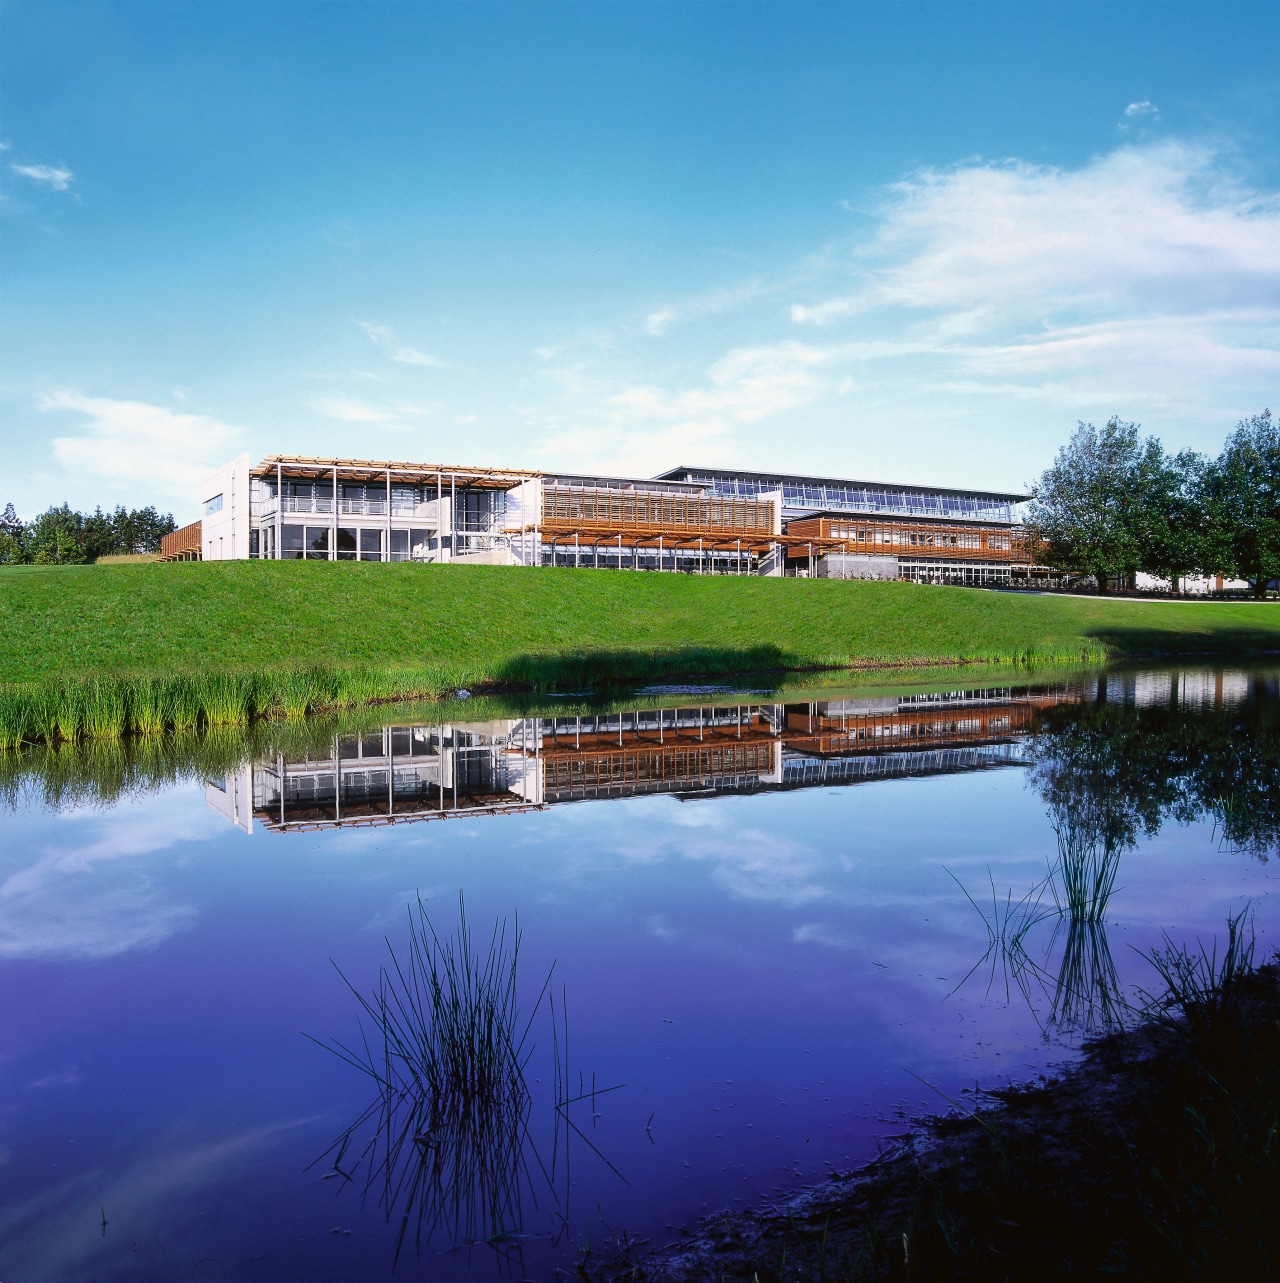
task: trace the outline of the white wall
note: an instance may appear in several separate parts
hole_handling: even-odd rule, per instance
[[[1239,592],[1251,590],[1247,580],[1224,578],[1220,590],[1216,577],[1187,576],[1181,582],[1181,592],[1193,595],[1204,595],[1218,591]],[[1157,591],[1168,591],[1170,587],[1169,580],[1150,575],[1144,572],[1138,572],[1135,577],[1135,586],[1138,590]]]
[[[244,454],[205,477],[201,487],[200,502],[202,529],[202,555],[204,560],[248,559],[249,553],[250,509],[249,454]],[[211,512],[208,507],[221,495],[221,508]]]

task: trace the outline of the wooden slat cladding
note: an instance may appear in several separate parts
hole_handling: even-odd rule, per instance
[[[1008,528],[957,524],[888,522],[854,517],[836,519],[823,517],[791,521],[787,528],[791,558],[807,556],[807,550],[794,540],[808,538],[825,543],[838,541],[840,549],[824,547],[824,551],[846,551],[851,554],[886,555],[909,558],[976,560],[1006,563],[1023,563],[1030,560],[1025,534]]]
[[[550,802],[574,796],[631,791],[672,790],[713,787],[728,778],[755,777],[772,770],[774,749],[771,743],[733,745],[719,744],[703,748],[680,748],[584,753],[567,759],[544,761],[544,798]]]
[[[161,544],[161,559],[166,560],[181,560],[198,559],[201,554],[202,532],[202,521],[198,520],[162,537]]]
[[[604,488],[573,487],[543,484],[542,522],[546,525],[571,525],[583,530],[637,531],[650,532],[669,530],[683,534],[704,532],[713,537],[729,535],[771,535],[774,529],[773,502]]]

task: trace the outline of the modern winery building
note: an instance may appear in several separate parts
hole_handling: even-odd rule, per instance
[[[162,554],[171,559],[294,559],[437,562],[881,579],[992,585],[1025,579],[1034,573],[1017,510],[1026,495],[726,469],[679,467],[652,479],[435,464],[273,455],[253,464],[247,454],[209,475],[201,491],[201,519],[167,537]]]

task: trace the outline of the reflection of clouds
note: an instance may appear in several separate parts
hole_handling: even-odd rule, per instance
[[[813,846],[793,838],[754,827],[741,827],[723,810],[690,806],[681,808],[666,827],[668,831],[647,829],[638,825],[627,830],[630,836],[620,852],[629,863],[651,863],[677,858],[711,865],[712,880],[735,898],[768,902],[795,907],[826,896],[830,891],[814,879],[829,862]]]
[[[647,921],[648,928],[650,935],[660,939],[670,940],[675,938],[676,933],[669,923],[665,915],[650,915]]]
[[[138,858],[220,832],[221,823],[216,815],[192,808],[189,798],[177,791],[107,811],[69,812],[56,818],[53,841],[41,846],[23,864],[24,853],[11,849],[0,865],[0,958],[101,958],[140,948],[153,948],[194,921],[195,908],[177,902],[140,867]]]
[[[172,1142],[119,1171],[82,1173],[0,1211],[0,1243],[10,1277],[36,1279],[83,1278],[82,1261],[91,1254],[102,1255],[101,1239],[82,1230],[97,1223],[103,1208],[117,1233],[132,1241],[171,1242],[184,1259],[191,1254],[187,1236],[174,1232],[178,1200],[189,1198],[193,1190],[233,1176],[253,1156],[260,1154],[290,1131],[317,1121],[314,1116],[253,1127],[221,1140],[198,1143]]]
[[[863,942],[856,937],[852,938],[832,929],[824,923],[806,923],[794,929],[792,936],[793,941],[798,944],[815,943],[838,949],[856,949]]]
[[[54,1089],[78,1085],[81,1080],[77,1067],[71,1066],[65,1070],[49,1074],[30,1082],[28,1086],[34,1089]]]

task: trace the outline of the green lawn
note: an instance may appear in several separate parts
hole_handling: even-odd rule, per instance
[[[1149,602],[1029,595],[889,583],[688,576],[610,571],[296,562],[229,562],[0,569],[0,682],[126,674],[234,672],[304,666],[355,668],[431,665],[459,672],[473,681],[517,679],[541,659],[593,655],[591,674],[605,678],[613,665],[634,676],[657,651],[665,656],[662,670],[726,671],[755,667],[940,660],[1014,660],[1146,655],[1235,655],[1280,650],[1280,605]]]

